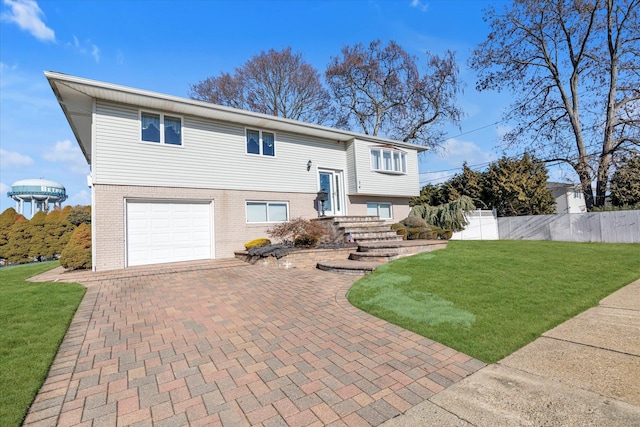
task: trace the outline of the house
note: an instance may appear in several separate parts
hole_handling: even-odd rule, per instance
[[[582,190],[580,185],[567,183],[551,182],[547,182],[547,187],[552,193],[556,201],[556,211],[558,214],[571,213],[583,213],[587,212],[586,204]]]
[[[317,192],[324,188],[329,194],[323,208],[327,216],[352,216],[377,215],[390,222],[397,222],[409,214],[408,198],[419,195],[418,154],[424,147],[322,126],[72,76],[56,72],[45,72],[46,76],[92,171],[88,179],[92,192],[93,269],[103,271],[138,265],[212,258],[229,258],[249,240],[265,236],[272,224],[298,217],[314,218],[322,214]]]

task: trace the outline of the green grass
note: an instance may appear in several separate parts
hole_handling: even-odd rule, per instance
[[[25,279],[58,266],[58,262],[48,262],[12,267],[0,268],[0,426],[20,426],[32,401],[43,382],[71,320],[85,292],[81,285],[62,283],[27,283]]]
[[[399,259],[383,266],[354,284],[348,295],[349,301],[360,309],[486,362],[493,363],[534,340],[544,332],[585,310],[598,304],[601,299],[640,277],[640,244],[573,243],[542,241],[450,241],[447,249]]]

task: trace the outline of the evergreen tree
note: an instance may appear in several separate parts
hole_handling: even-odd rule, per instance
[[[443,192],[447,202],[457,200],[464,196],[470,197],[475,206],[487,208],[486,196],[484,189],[484,174],[478,171],[474,171],[468,167],[467,162],[463,162],[463,172],[456,175],[447,182],[443,184]]]
[[[31,262],[32,260],[29,256],[29,244],[31,236],[30,233],[29,221],[23,216],[18,214],[14,223],[9,232],[5,255],[10,264],[21,264]]]
[[[442,186],[438,185],[428,184],[421,188],[420,196],[412,197],[409,202],[409,206],[413,206],[427,204],[427,205],[434,206],[440,205],[447,202],[444,198]]]
[[[90,269],[92,265],[91,234],[91,227],[83,222],[74,231],[68,243],[62,252],[60,260],[61,265],[67,269]]]
[[[29,237],[28,250],[29,258],[34,259],[43,260],[47,258],[48,249],[46,240],[47,234],[46,226],[47,214],[42,211],[38,211],[31,219],[29,222],[28,231]]]
[[[73,207],[69,213],[67,219],[72,225],[77,226],[82,223],[89,224],[91,223],[91,206],[83,206],[79,205]]]
[[[623,159],[623,163],[616,171],[613,175],[610,182],[611,195],[611,202],[613,206],[624,207],[622,206],[636,207],[640,208],[640,153],[636,153],[633,157]]]
[[[65,210],[54,210],[47,215],[47,228],[46,245],[48,249],[47,258],[52,258],[56,255],[60,255],[68,242],[75,227],[68,221],[68,217],[70,210],[65,208]]]
[[[15,222],[18,215],[14,208],[7,208],[0,216],[0,259],[8,259],[7,250],[7,246],[8,244],[10,231]]]
[[[485,189],[488,201],[497,211],[498,216],[516,216],[550,214],[556,212],[555,200],[551,192],[546,185],[548,178],[547,170],[543,164],[525,153],[520,160],[511,159],[506,156],[491,164],[486,174],[486,180]]]

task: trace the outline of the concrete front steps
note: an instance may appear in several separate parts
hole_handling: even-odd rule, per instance
[[[344,217],[335,217],[331,218],[332,224],[337,234],[346,240],[353,239],[356,243],[365,242],[390,241],[401,241],[402,237],[397,235],[395,231],[390,229],[389,224],[375,216],[346,216]]]
[[[418,240],[404,241],[395,231],[390,229],[388,224],[376,217],[334,217],[326,220],[332,221],[332,226],[338,236],[343,236],[346,240],[353,239],[358,245],[358,251],[350,254],[348,259],[336,261],[319,261],[316,267],[322,270],[345,274],[364,275],[369,273],[382,264],[401,257],[444,248],[448,245],[446,240]]]

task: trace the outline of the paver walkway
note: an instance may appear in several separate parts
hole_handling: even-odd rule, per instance
[[[25,420],[26,426],[79,425],[87,426],[154,425],[159,426],[330,425],[378,425],[421,402],[484,366],[482,362],[352,308],[344,296],[355,278],[314,270],[283,270],[249,265],[232,259],[130,269],[100,274],[44,275],[41,280],[79,281],[87,286],[87,292],[48,375]]]

